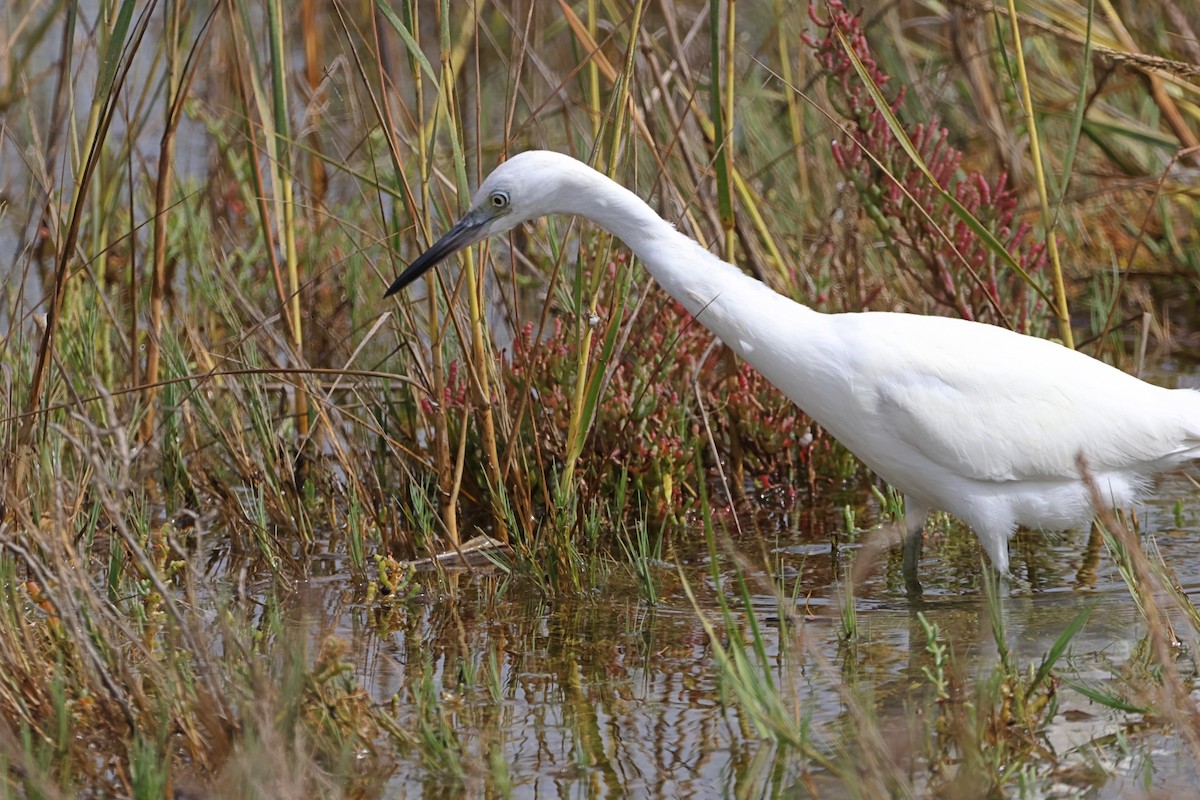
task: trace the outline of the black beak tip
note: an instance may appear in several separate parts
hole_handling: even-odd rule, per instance
[[[384,297],[385,299],[390,297],[401,291],[407,284],[407,282],[402,280],[403,275],[401,278],[397,278],[389,287],[385,292]]]
[[[384,294],[385,298],[391,297],[401,291],[440,262],[445,255],[432,250],[423,254],[410,264],[393,282]]]
[[[461,220],[448,232],[415,260],[397,277],[384,294],[385,298],[393,296],[456,251],[481,239],[480,228],[483,221],[470,214]]]

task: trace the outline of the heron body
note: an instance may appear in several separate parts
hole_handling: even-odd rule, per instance
[[[1007,542],[1018,526],[1062,530],[1086,524],[1095,512],[1079,466],[1081,456],[1103,497],[1115,507],[1131,505],[1158,474],[1200,456],[1200,392],[1157,387],[1061,345],[989,325],[960,319],[882,312],[822,314],[779,294],[709,252],[660,217],[636,195],[572,157],[552,152],[532,151],[513,156],[484,180],[467,215],[401,274],[386,293],[392,295],[458,249],[547,214],[584,216],[624,242],[668,293],[905,498],[904,576],[911,591],[920,591],[917,574],[923,524],[930,510],[946,511],[971,525],[998,572],[1009,571]]]

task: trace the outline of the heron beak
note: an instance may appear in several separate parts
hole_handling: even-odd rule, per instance
[[[487,234],[486,224],[490,219],[486,214],[479,211],[472,211],[465,216],[427,250],[409,265],[390,286],[384,296],[388,297],[397,293],[452,254],[483,239]]]

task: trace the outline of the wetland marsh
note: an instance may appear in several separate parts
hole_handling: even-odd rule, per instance
[[[920,600],[905,596],[899,553],[886,546],[901,506],[890,490],[752,369],[735,361],[603,231],[561,219],[530,225],[473,252],[407,297],[383,300],[385,287],[463,211],[478,180],[508,153],[547,147],[590,160],[699,241],[785,294],[822,311],[894,310],[960,316],[1056,338],[1163,385],[1198,387],[1200,252],[1196,182],[1200,16],[1186,4],[1041,1],[1002,6],[910,0],[887,4],[562,2],[158,2],[17,0],[0,7],[0,385],[4,397],[0,534],[0,795],[18,797],[1073,797],[1190,796],[1200,776],[1200,695],[1196,690],[1200,533],[1195,471],[1167,476],[1142,505],[1089,531],[1017,534],[1010,583],[996,586],[973,533],[945,516],[927,529]],[[499,544],[461,564],[456,552],[480,534]]]

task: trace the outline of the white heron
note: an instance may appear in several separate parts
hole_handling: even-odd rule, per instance
[[[1018,526],[1054,530],[1086,525],[1095,512],[1077,460],[1081,455],[1103,496],[1115,507],[1130,506],[1158,475],[1200,455],[1200,392],[1155,386],[1064,346],[990,325],[952,318],[881,312],[822,314],[781,295],[712,254],[664,220],[632,192],[572,157],[554,152],[532,151],[513,156],[490,174],[475,195],[469,212],[397,278],[385,294],[394,294],[459,249],[548,214],[584,216],[625,243],[671,296],[880,476],[903,494],[905,503],[903,575],[910,593],[920,593],[917,570],[928,512],[944,511],[970,524],[999,574],[1009,573],[1008,540]]]

